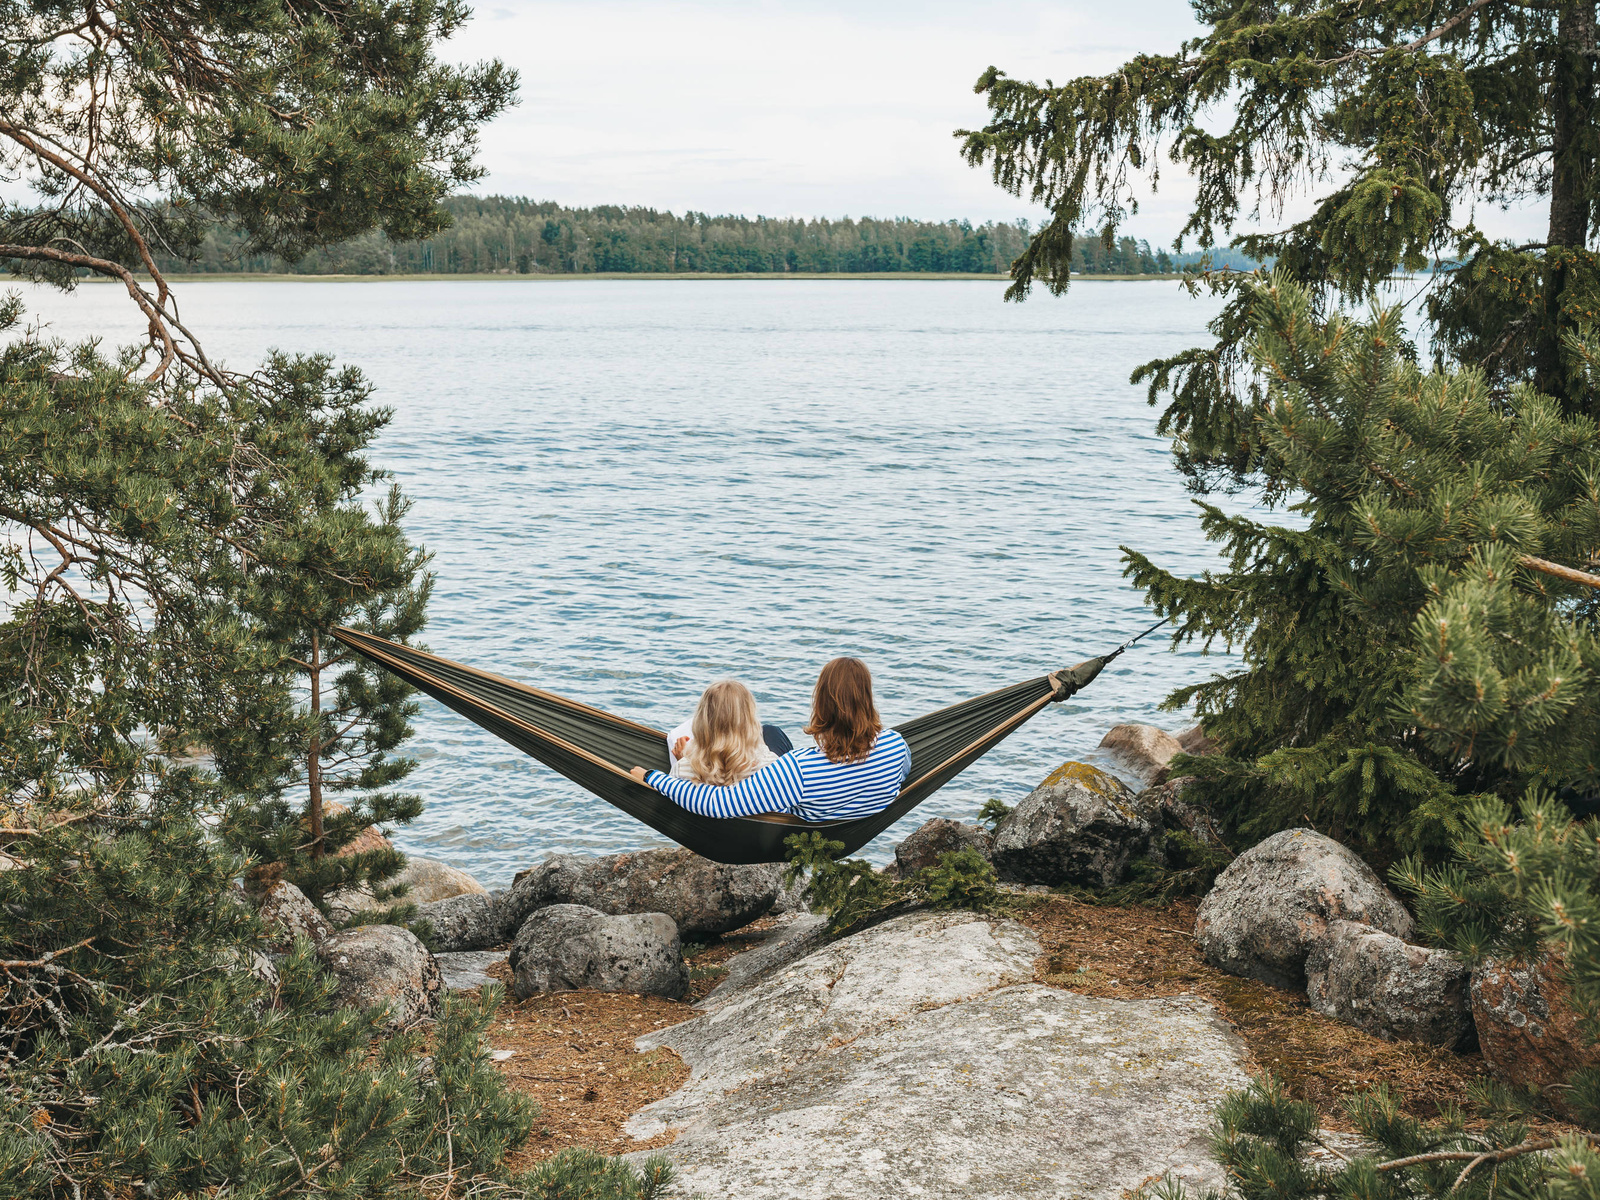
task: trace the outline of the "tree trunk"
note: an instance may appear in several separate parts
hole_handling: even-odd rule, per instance
[[[1547,238],[1543,325],[1535,360],[1535,384],[1542,392],[1571,401],[1561,365],[1562,307],[1568,274],[1565,249],[1585,249],[1592,211],[1588,193],[1594,162],[1589,133],[1595,86],[1596,13],[1594,0],[1575,0],[1562,6],[1558,20],[1558,45],[1552,67],[1550,105],[1553,133],[1549,232]]]
[[[320,766],[320,673],[323,664],[320,659],[320,640],[317,634],[312,634],[309,680],[312,728],[308,751],[308,810],[311,838],[311,857],[315,860],[324,856],[323,808]]]

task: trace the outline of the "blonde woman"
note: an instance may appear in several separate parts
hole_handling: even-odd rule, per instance
[[[671,736],[673,763],[670,776],[696,783],[724,786],[734,785],[776,759],[777,755],[766,742],[780,738],[786,751],[788,739],[774,727],[762,727],[754,695],[743,684],[731,679],[716,682],[705,690],[687,727],[681,726]]]

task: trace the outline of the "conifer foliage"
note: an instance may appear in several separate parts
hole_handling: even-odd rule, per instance
[[[1268,385],[1249,415],[1259,444],[1257,471],[1268,501],[1289,506],[1303,520],[1283,525],[1201,504],[1205,534],[1222,545],[1227,567],[1196,580],[1173,577],[1137,551],[1127,550],[1130,573],[1158,610],[1178,618],[1179,635],[1221,640],[1241,650],[1245,669],[1180,691],[1170,703],[1197,701],[1202,718],[1226,752],[1184,765],[1200,775],[1195,789],[1248,837],[1306,820],[1378,853],[1445,850],[1463,826],[1467,795],[1496,788],[1517,795],[1528,785],[1593,787],[1600,651],[1588,619],[1594,593],[1524,566],[1524,555],[1583,561],[1600,550],[1600,432],[1591,418],[1565,415],[1558,403],[1523,385],[1501,401],[1480,371],[1424,372],[1409,360],[1397,310],[1375,310],[1369,320],[1318,320],[1308,291],[1276,276],[1251,287],[1255,329],[1248,352]]]
[[[1270,1076],[1229,1097],[1220,1107],[1212,1134],[1213,1155],[1227,1172],[1229,1200],[1491,1200],[1500,1196],[1528,1200],[1587,1200],[1600,1194],[1593,1174],[1600,1161],[1586,1137],[1533,1138],[1517,1123],[1501,1123],[1468,1132],[1460,1112],[1448,1111],[1438,1121],[1424,1122],[1404,1114],[1397,1097],[1385,1086],[1358,1095],[1346,1104],[1346,1116],[1370,1151],[1332,1154],[1320,1133],[1321,1117],[1314,1105],[1292,1100]],[[1167,1181],[1152,1191],[1163,1200],[1200,1199],[1180,1186]],[[1204,1200],[1222,1200],[1218,1192],[1207,1191]]]
[[[1140,190],[1160,184],[1162,156],[1198,182],[1197,196],[1182,233],[1207,248],[1257,220],[1277,221],[1285,201],[1310,199],[1311,215],[1286,227],[1239,234],[1232,244],[1314,289],[1319,298],[1363,299],[1395,270],[1418,271],[1440,260],[1457,266],[1431,298],[1429,311],[1439,349],[1482,368],[1496,388],[1530,380],[1571,408],[1590,405],[1566,336],[1593,322],[1597,305],[1593,234],[1600,128],[1596,106],[1596,7],[1592,0],[1531,4],[1502,0],[1285,0],[1196,0],[1192,8],[1206,31],[1173,53],[1143,53],[1113,71],[1056,85],[1018,81],[993,66],[976,82],[992,118],[981,130],[960,131],[967,161],[990,166],[996,183],[1047,207],[1051,216],[1013,266],[1015,297],[1040,280],[1055,292],[1066,290],[1078,238],[1112,235],[1138,208]],[[1229,473],[1248,468],[1249,427],[1240,406],[1252,380],[1242,354],[1248,297],[1222,278],[1234,300],[1214,327],[1218,342],[1146,367],[1145,375],[1173,396],[1164,418],[1191,470]],[[1476,202],[1544,203],[1549,215],[1546,239],[1530,246],[1491,242],[1473,223]]]
[[[1551,795],[1533,790],[1514,808],[1494,798],[1480,798],[1469,814],[1468,832],[1458,841],[1452,862],[1430,870],[1414,859],[1394,869],[1394,880],[1414,896],[1420,928],[1430,941],[1454,950],[1474,966],[1491,956],[1529,962],[1552,951],[1575,1010],[1583,1016],[1591,1032],[1600,1031],[1600,820],[1577,821]],[[1600,1071],[1583,1070],[1567,1081],[1564,1107],[1588,1129],[1600,1129]],[[1600,1158],[1595,1158],[1595,1177],[1600,1180]]]
[[[1180,468],[1196,493],[1246,490],[1302,518],[1274,524],[1202,504],[1203,529],[1221,548],[1226,566],[1200,580],[1179,580],[1130,550],[1132,576],[1186,638],[1216,639],[1243,651],[1246,669],[1173,695],[1174,705],[1196,700],[1222,755],[1182,766],[1246,838],[1308,821],[1381,857],[1418,850],[1440,856],[1463,827],[1464,795],[1492,789],[1511,799],[1530,784],[1594,789],[1594,592],[1538,573],[1532,559],[1585,568],[1597,550],[1593,379],[1595,157],[1600,145],[1594,0],[1529,5],[1500,0],[1406,0],[1400,3],[1222,0],[1194,4],[1205,32],[1173,54],[1142,54],[1114,72],[1057,85],[1020,82],[991,67],[976,84],[990,105],[990,124],[961,134],[968,161],[989,166],[998,184],[1048,206],[1051,216],[1013,266],[1013,299],[1039,281],[1065,292],[1078,238],[1110,235],[1137,210],[1139,189],[1159,185],[1162,155],[1199,181],[1184,235],[1275,261],[1274,274],[1202,273],[1190,282],[1226,296],[1211,343],[1138,368]],[[1396,313],[1354,323],[1335,314],[1373,302],[1393,271],[1431,268],[1424,331],[1439,374],[1423,375]],[[1472,222],[1477,201],[1546,204],[1550,233],[1536,245],[1494,244]],[[1275,219],[1284,202],[1312,199],[1306,219],[1266,232],[1237,232]]]
[[[367,826],[408,822],[421,812],[420,797],[389,790],[413,769],[415,761],[392,754],[413,731],[407,720],[417,711],[412,688],[347,651],[326,632],[342,624],[404,642],[423,629],[430,586],[426,553],[410,545],[401,524],[410,504],[394,484],[374,506],[363,503],[363,494],[389,481],[386,472],[372,468],[364,452],[391,414],[369,404],[370,388],[355,370],[334,371],[327,359],[273,357],[261,373],[273,394],[272,416],[287,415],[272,437],[274,515],[244,565],[239,608],[257,640],[271,647],[285,682],[273,711],[212,734],[220,776],[240,792],[223,827],[229,842],[259,861],[273,863],[314,902],[346,889],[365,888],[375,915],[395,893],[384,882],[403,865],[402,855],[385,847],[338,854]],[[340,798],[340,808],[330,817],[326,799]]]
[[[477,1002],[450,997],[426,1057],[421,1030],[386,1039],[374,1049],[381,1016],[336,1007],[333,981],[304,942],[273,968],[259,952],[260,930],[252,911],[234,898],[230,881],[242,864],[210,839],[191,815],[208,784],[191,769],[166,775],[143,801],[100,808],[89,822],[63,821],[29,838],[24,862],[0,873],[0,969],[7,984],[0,1033],[0,1172],[9,1197],[231,1195],[263,1197],[296,1195],[393,1196],[451,1177],[466,1181],[491,1171],[527,1131],[532,1114],[527,1099],[508,1092],[482,1041],[499,997],[492,990]]]
[[[800,878],[807,878],[804,894],[809,906],[829,918],[828,933],[839,934],[885,916],[917,908],[940,910],[968,909],[978,911],[991,910],[1000,900],[994,868],[982,855],[970,848],[940,854],[938,861],[903,878],[878,871],[864,859],[837,859],[844,845],[814,832],[786,837],[788,866],[785,872],[785,887],[793,887]]]
[[[470,160],[477,125],[509,101],[515,78],[497,64],[461,70],[437,62],[434,46],[466,17],[460,4],[138,3],[107,5],[0,1],[0,163],[35,187],[45,204],[0,211],[0,260],[15,274],[70,285],[81,271],[117,279],[146,321],[146,342],[119,352],[47,343],[27,328],[17,296],[0,305],[0,867],[0,1177],[8,1198],[481,1194],[527,1129],[532,1111],[488,1061],[483,1035],[498,997],[449,1002],[438,1025],[377,1041],[378,1017],[337,1007],[334,982],[304,943],[275,965],[260,954],[264,934],[234,882],[252,864],[235,849],[280,851],[318,887],[392,874],[397,855],[358,856],[339,872],[315,874],[317,854],[336,848],[357,819],[414,813],[415,801],[390,793],[405,772],[406,694],[304,649],[323,621],[345,621],[407,637],[421,627],[427,590],[424,556],[404,540],[404,499],[391,492],[372,512],[364,493],[384,480],[364,453],[384,421],[359,374],[319,358],[276,357],[249,375],[213,363],[183,318],[150,248],[183,246],[192,221],[233,220],[259,245],[287,255],[377,226],[409,238],[439,227],[438,196],[477,174]],[[308,833],[283,798],[315,799],[319,772],[329,787],[364,798],[348,822]],[[322,702],[303,702],[316,671]]]

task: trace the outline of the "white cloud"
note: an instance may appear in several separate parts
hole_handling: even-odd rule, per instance
[[[499,57],[522,72],[522,102],[484,130],[481,160],[490,173],[474,190],[528,196],[578,206],[613,204],[748,215],[964,217],[979,221],[1043,216],[961,160],[953,130],[983,125],[987,109],[971,84],[992,63],[1018,78],[1063,80],[1109,70],[1138,52],[1170,52],[1198,31],[1186,0],[948,2],[753,0],[746,3],[650,3],[643,0],[490,0],[442,51],[456,62]],[[1163,159],[1161,191],[1145,195],[1126,232],[1168,244],[1183,225],[1193,196],[1193,183]],[[1474,216],[1494,236],[1538,239],[1547,220],[1541,203],[1508,214],[1489,207]],[[0,198],[29,203],[27,184],[0,180]],[[1284,221],[1306,215],[1308,200],[1289,204]]]

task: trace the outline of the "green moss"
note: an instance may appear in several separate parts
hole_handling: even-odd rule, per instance
[[[1053,786],[1069,783],[1077,783],[1110,800],[1119,797],[1122,788],[1118,780],[1104,771],[1087,764],[1071,761],[1061,765],[1044,780],[1041,786]]]

